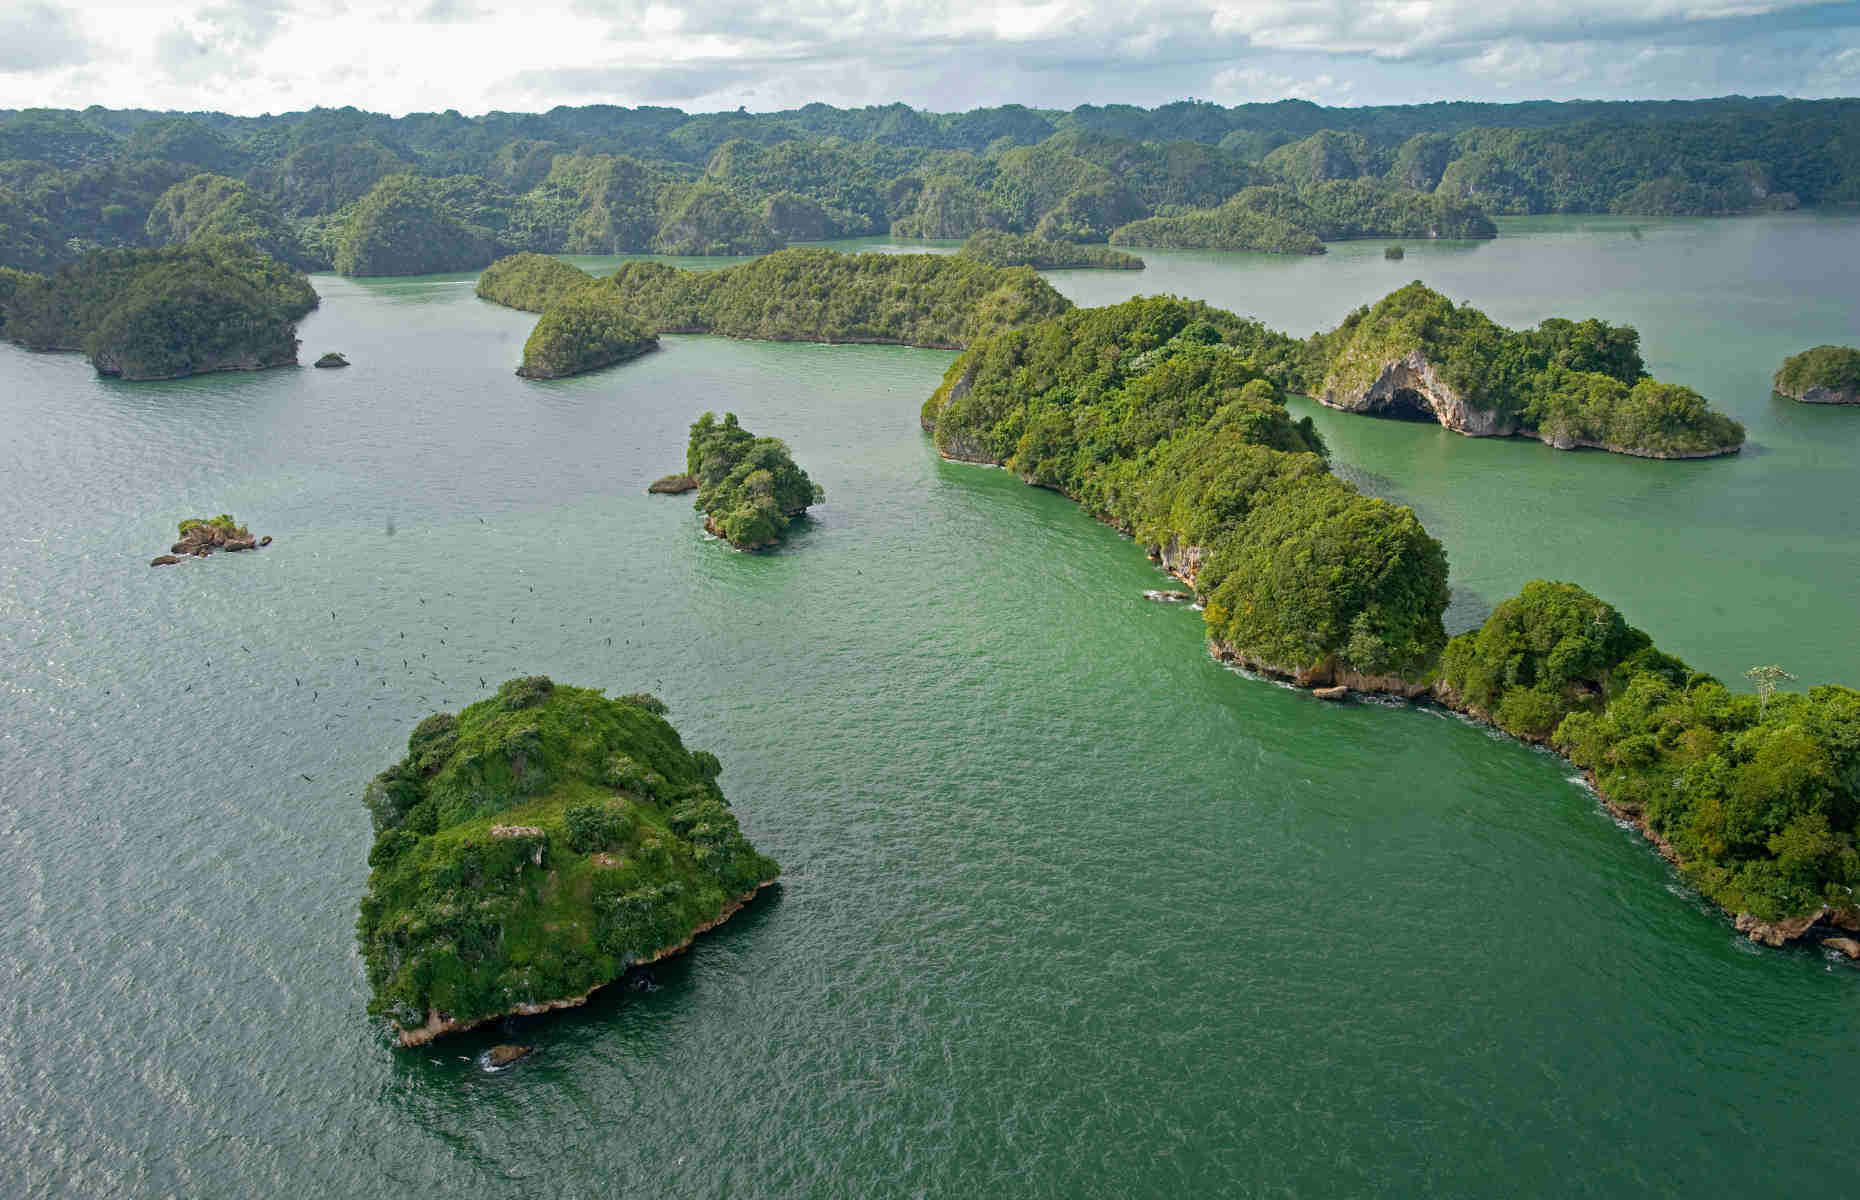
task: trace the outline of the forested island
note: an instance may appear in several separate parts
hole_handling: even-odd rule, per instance
[[[296,322],[316,307],[319,298],[304,276],[241,239],[208,239],[159,250],[98,250],[45,276],[0,269],[0,336],[34,350],[82,351],[100,374],[131,380],[158,380],[226,370],[256,370],[297,363]]]
[[[526,340],[521,364],[515,373],[527,379],[552,379],[580,374],[630,360],[658,348],[658,335],[613,303],[612,295],[590,284],[564,293],[552,300]]]
[[[656,482],[650,490],[675,494],[689,489],[683,485],[688,481],[697,486],[696,510],[705,513],[705,529],[740,550],[758,550],[778,544],[794,519],[804,515],[811,505],[824,502],[824,491],[794,461],[786,444],[776,437],[758,437],[740,427],[735,413],[726,413],[721,423],[707,411],[690,428],[685,477],[669,476]]]
[[[605,364],[607,347],[646,348],[642,339],[661,333],[706,333],[765,340],[895,344],[958,350],[984,334],[1035,321],[1070,308],[1070,303],[1029,268],[995,268],[959,255],[844,254],[823,249],[789,249],[742,264],[709,271],[690,271],[652,262],[630,262],[599,279],[548,256],[527,253],[493,263],[479,279],[478,296],[544,315],[525,350],[526,369],[533,360],[583,370]],[[558,306],[574,311],[555,316]]]
[[[1527,331],[1506,330],[1469,305],[1457,306],[1417,281],[1350,315],[1336,330],[1313,340],[1306,380],[1322,378],[1311,394],[1328,406],[1355,412],[1406,412],[1432,416],[1449,429],[1473,436],[1528,436],[1560,449],[1589,447],[1655,459],[1705,457],[1737,452],[1744,442],[1744,427],[1714,410],[1693,389],[1655,381],[1645,371],[1636,330],[1591,318],[1578,322],[1554,317]]]
[[[992,230],[983,230],[971,235],[958,252],[960,256],[971,258],[992,266],[1026,266],[1037,270],[1076,269],[1080,268],[1138,270],[1146,266],[1141,258],[1101,246],[1061,241],[1030,235],[1010,234]]]
[[[746,841],[716,782],[721,766],[714,754],[686,750],[662,703],[645,693],[609,699],[598,690],[560,686],[536,676],[511,680],[459,714],[440,713],[423,720],[409,737],[407,757],[371,781],[363,798],[376,830],[357,931],[371,989],[370,1014],[385,1018],[401,1045],[412,1046],[504,1016],[575,1006],[631,968],[681,951],[699,934],[724,922],[779,872]]]
[[[1833,345],[1822,345],[1786,358],[1774,377],[1773,386],[1776,393],[1807,403],[1847,405],[1860,404],[1860,349]]]
[[[1335,685],[1436,701],[1557,749],[1587,772],[1614,811],[1635,822],[1701,892],[1735,915],[1738,930],[1771,944],[1811,938],[1860,958],[1860,914],[1850,889],[1860,878],[1855,839],[1860,803],[1860,692],[1830,685],[1799,695],[1777,691],[1778,669],[1754,670],[1760,693],[1740,694],[1657,649],[1612,608],[1573,585],[1537,582],[1499,606],[1479,630],[1448,640],[1442,620],[1449,597],[1446,554],[1407,508],[1364,496],[1329,472],[1325,447],[1308,420],[1293,422],[1283,405],[1283,384],[1304,369],[1302,344],[1206,304],[1157,297],[1071,313],[981,340],[954,363],[923,408],[922,422],[945,457],[1005,466],[1029,483],[1059,490],[1135,539],[1200,598],[1210,649],[1217,657],[1312,687]]]
[[[1487,213],[1725,214],[1860,200],[1860,152],[1850,134],[1860,101],[1731,97],[1678,102],[1470,104],[1326,108],[1299,101],[1226,107],[1192,100],[1151,108],[1085,105],[1067,112],[1011,106],[934,114],[898,104],[849,110],[820,105],[760,114],[594,106],[466,117],[451,111],[394,118],[345,108],[256,117],[102,109],[32,109],[0,114],[0,266],[43,272],[98,248],[146,248],[236,232],[292,265],[361,275],[473,270],[514,252],[751,254],[796,241],[871,235],[960,238],[990,229],[1095,244],[1124,229],[1123,242],[1309,252],[1309,237],[1489,237]]]
[[[1322,242],[1370,237],[1477,239],[1496,237],[1497,228],[1478,204],[1451,196],[1425,192],[1381,179],[1320,179],[1302,186],[1279,185],[1247,187],[1218,207],[1149,218],[1119,227],[1109,235],[1114,244],[1167,246],[1175,248],[1250,250],[1273,253],[1322,253]]]

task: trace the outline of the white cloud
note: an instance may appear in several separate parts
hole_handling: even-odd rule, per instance
[[[1809,0],[1532,0],[1045,0],[1037,3],[963,4],[950,0],[536,0],[520,7],[463,0],[199,0],[191,4],[74,0],[62,5],[16,4],[0,13],[0,106],[108,104],[256,112],[351,104],[380,111],[523,109],[563,103],[674,104],[693,109],[905,102],[939,111],[1010,102],[1057,108],[1088,102],[1154,104],[1194,94],[1229,102],[1296,97],[1327,103],[1394,103],[1446,98],[1615,97],[1777,92],[1806,95],[1860,94],[1860,5]]]

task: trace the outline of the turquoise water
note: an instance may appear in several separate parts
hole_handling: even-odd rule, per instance
[[[915,422],[948,354],[682,338],[626,368],[540,385],[511,374],[532,318],[475,301],[469,279],[318,281],[325,306],[303,326],[306,356],[342,349],[356,366],[130,385],[97,379],[80,359],[0,348],[0,714],[0,911],[8,925],[0,1048],[0,1135],[15,1193],[155,1195],[923,1195],[1794,1194],[1840,1191],[1850,1155],[1824,1114],[1849,1083],[1860,975],[1809,950],[1755,951],[1548,757],[1427,710],[1322,703],[1222,669],[1202,652],[1197,614],[1140,599],[1159,578],[1127,540],[999,471],[939,463]],[[1672,648],[1718,670],[1775,660],[1806,676],[1860,679],[1852,609],[1852,450],[1860,413],[1794,408],[1755,395],[1782,352],[1843,335],[1851,311],[1807,287],[1787,328],[1753,325],[1796,263],[1852,264],[1860,222],[1802,218],[1612,227],[1550,222],[1479,247],[1414,246],[1392,276],[1373,243],[1298,262],[1151,252],[1143,275],[1055,275],[1078,298],[1179,290],[1304,330],[1417,275],[1512,322],[1590,311],[1640,325],[1651,362],[1747,421],[1760,453],[1714,463],[1652,463],[1465,439],[1417,425],[1317,413],[1342,467],[1416,506],[1450,549],[1462,615],[1539,572],[1589,581]],[[369,1023],[352,929],[370,831],[358,795],[421,716],[538,670],[567,682],[660,693],[690,744],[715,750],[746,831],[787,869],[783,885],[636,989],[612,988],[587,1009],[398,1052]],[[642,494],[682,458],[684,425],[708,407],[787,438],[829,499],[780,554],[740,556],[705,538],[688,502]],[[149,571],[180,516],[229,510],[278,542],[266,551]],[[541,1046],[532,1061],[489,1075],[472,1058],[503,1039]],[[1690,271],[1715,285],[1635,290],[1604,265],[1633,262],[1643,279]]]

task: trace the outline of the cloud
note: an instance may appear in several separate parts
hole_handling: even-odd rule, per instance
[[[942,111],[1005,103],[1064,108],[1083,103],[1152,105],[1191,95],[1233,102],[1301,98],[1323,103],[1405,103],[1440,99],[1617,98],[1775,93],[1817,96],[1860,93],[1860,6],[1849,0],[1409,0],[1048,0],[987,3],[923,0],[537,0],[519,8],[471,0],[208,0],[130,5],[123,0],[67,0],[63,5],[13,4],[0,19],[0,104],[137,105],[253,112],[348,104],[387,112],[546,108],[559,103],[668,104],[695,110],[788,108],[818,100],[843,106],[902,102]]]
[[[88,59],[89,47],[71,12],[35,2],[0,11],[0,73],[25,73],[81,63]]]

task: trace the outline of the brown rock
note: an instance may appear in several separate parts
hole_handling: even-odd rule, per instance
[[[654,494],[681,494],[694,490],[699,486],[694,476],[686,475],[670,475],[660,478],[649,485],[648,492]]]
[[[255,549],[257,545],[256,539],[249,537],[245,538],[228,538],[221,548],[228,552],[237,552]]]
[[[1322,700],[1333,702],[1341,702],[1348,697],[1350,690],[1348,686],[1342,685],[1314,688],[1312,694]]]
[[[258,540],[257,545],[260,547],[264,547],[268,546],[272,543],[273,539],[270,535],[265,535]]]
[[[1839,951],[1851,959],[1860,960],[1860,941],[1846,937],[1832,937],[1823,940],[1822,945]]]
[[[153,567],[178,564],[182,561],[181,558],[173,554],[163,554],[152,559],[149,565]]]
[[[510,1044],[500,1044],[487,1051],[486,1063],[493,1069],[500,1069],[521,1060],[534,1052],[535,1047]]]

